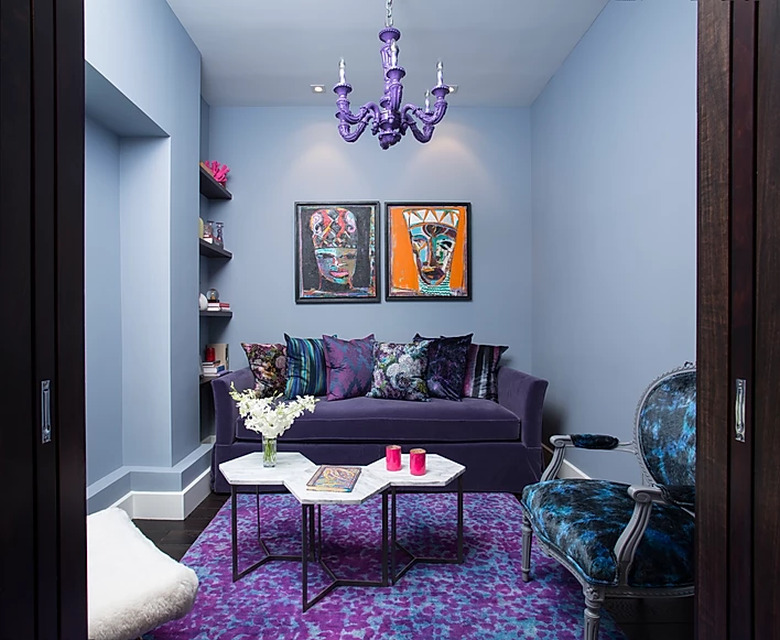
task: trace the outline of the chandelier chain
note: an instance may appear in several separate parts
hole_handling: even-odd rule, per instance
[[[386,0],[386,10],[387,14],[386,17],[386,22],[385,27],[392,27],[393,23],[392,10],[392,0]]]

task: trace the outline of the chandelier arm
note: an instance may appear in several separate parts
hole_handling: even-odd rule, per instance
[[[373,102],[369,102],[363,105],[357,114],[353,114],[349,109],[349,102],[345,100],[346,104],[339,101],[339,110],[335,115],[340,121],[338,128],[340,134],[345,141],[349,142],[353,142],[357,140],[363,132],[368,124],[373,118],[374,122],[372,129],[376,128],[376,123],[379,113],[379,107]],[[351,128],[354,124],[355,128]]]
[[[403,118],[405,122],[413,122],[415,118],[419,120],[425,125],[436,126],[443,118],[447,109],[447,103],[443,100],[439,101],[437,100],[431,113],[427,113],[421,108],[408,102],[402,109]]]
[[[422,131],[419,128],[414,120],[410,119],[405,124],[412,133],[416,140],[422,143],[427,143],[432,137],[434,130],[434,125],[424,124]]]

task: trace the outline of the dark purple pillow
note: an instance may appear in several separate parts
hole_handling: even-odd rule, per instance
[[[370,390],[372,382],[374,334],[370,335],[362,339],[344,340],[329,336],[323,335],[326,371],[327,400],[336,400],[365,395]]]
[[[431,396],[452,400],[460,400],[463,394],[467,363],[467,357],[473,334],[453,337],[425,338],[416,333],[414,340],[432,340],[428,350],[428,364],[426,372],[426,382]]]
[[[472,343],[469,348],[463,392],[463,397],[484,398],[498,402],[497,383],[497,376],[501,355],[509,348],[505,346],[483,345]]]

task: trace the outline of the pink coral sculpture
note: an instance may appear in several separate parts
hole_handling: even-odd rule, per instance
[[[227,174],[229,173],[230,169],[226,164],[222,165],[216,161],[206,161],[204,164],[210,169],[215,180],[224,186],[227,180]]]

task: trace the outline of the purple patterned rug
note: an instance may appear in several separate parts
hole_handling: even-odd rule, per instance
[[[579,640],[582,636],[584,599],[578,583],[562,567],[533,548],[531,583],[521,582],[521,510],[518,501],[510,494],[466,494],[464,500],[464,564],[416,564],[392,587],[338,587],[305,613],[301,610],[301,562],[271,561],[233,584],[231,577],[230,500],[219,512],[181,560],[196,571],[201,583],[194,607],[186,617],[167,624],[144,636],[144,640],[331,639],[510,639]],[[377,580],[381,577],[380,551],[381,498],[376,497],[359,506],[325,506],[322,510],[323,556],[338,576]],[[398,495],[398,540],[418,556],[453,556],[456,548],[456,498],[454,494]],[[262,535],[273,554],[300,554],[300,506],[290,494],[262,495],[260,500]],[[239,568],[245,568],[262,556],[255,542],[254,495],[239,495]],[[317,564],[309,564],[309,598],[329,582],[325,573]],[[607,613],[603,612],[600,640],[624,640],[624,636]]]

